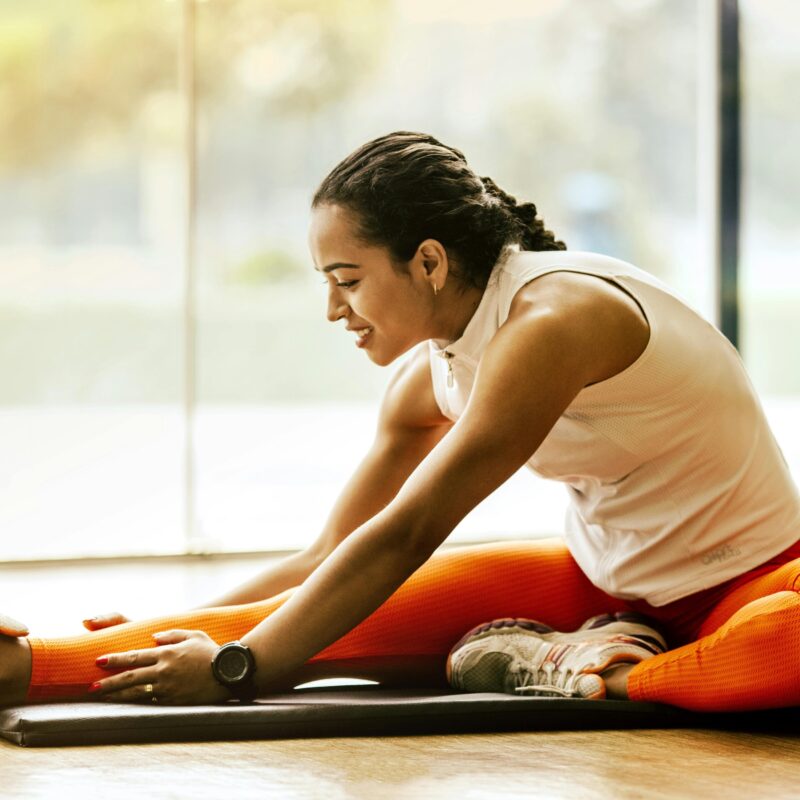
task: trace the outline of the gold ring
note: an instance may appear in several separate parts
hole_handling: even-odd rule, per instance
[[[158,702],[158,698],[154,694],[153,684],[149,683],[145,685],[145,689],[146,693],[150,696],[151,702],[156,703]]]

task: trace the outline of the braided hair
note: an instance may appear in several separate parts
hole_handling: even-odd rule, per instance
[[[386,247],[398,272],[413,257],[420,243],[428,237],[439,241],[456,264],[461,281],[481,290],[485,289],[491,272],[505,245],[516,244],[523,250],[566,250],[566,245],[546,229],[533,202],[519,203],[487,177],[479,177],[468,165],[463,153],[423,133],[397,131],[367,142],[341,161],[324,179],[313,196],[312,209],[324,204],[339,205],[354,213],[357,237],[364,245]]]

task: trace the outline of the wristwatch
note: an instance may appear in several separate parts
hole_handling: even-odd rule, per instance
[[[212,674],[217,681],[229,690],[236,699],[243,702],[251,702],[257,694],[257,689],[254,679],[256,668],[255,659],[249,647],[237,641],[233,641],[221,646],[216,652],[211,662]]]

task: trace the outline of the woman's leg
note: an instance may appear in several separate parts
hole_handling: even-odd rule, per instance
[[[347,675],[394,683],[442,679],[449,649],[469,628],[498,617],[517,616],[540,620],[558,630],[574,630],[591,615],[628,609],[626,602],[609,596],[594,586],[580,569],[559,537],[525,542],[507,542],[468,546],[436,553],[379,608],[355,628],[315,656],[298,673],[287,678],[286,687],[317,678]],[[95,666],[95,657],[105,653],[153,647],[152,633],[174,628],[203,630],[221,644],[241,637],[290,598],[293,588],[267,600],[245,605],[200,610],[139,622],[133,622],[78,636],[54,639],[29,638],[32,656],[32,674],[26,702],[39,702],[86,697],[89,684],[109,675]]]
[[[712,609],[700,626],[697,640],[637,664],[627,676],[627,691],[630,699],[662,702],[697,711],[730,711],[763,709],[800,705],[800,557],[750,580],[736,583]]]

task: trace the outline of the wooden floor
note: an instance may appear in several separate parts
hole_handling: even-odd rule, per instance
[[[693,730],[645,730],[637,731],[538,733],[369,738],[137,745],[73,748],[23,748],[4,742],[0,744],[0,795],[4,798],[142,798],[362,798],[372,800],[395,798],[452,798],[462,800],[517,798],[685,798],[796,798],[800,793],[800,741],[797,737]]]
[[[328,739],[54,748],[24,748],[0,740],[0,798],[141,798],[364,798],[370,800],[397,798],[587,798],[800,798],[800,735],[692,730],[641,730]],[[0,608],[27,622],[34,634],[57,635],[79,631],[82,617],[117,609],[137,619],[166,610],[165,601],[183,609],[213,598],[229,585],[259,571],[264,565],[226,560],[218,563],[0,567]]]

